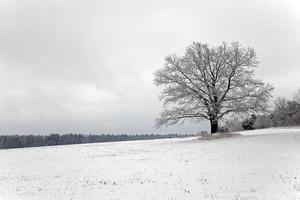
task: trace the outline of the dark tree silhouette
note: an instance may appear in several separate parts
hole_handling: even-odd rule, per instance
[[[120,135],[94,135],[88,134],[90,135],[78,134],[66,134],[62,135],[58,134],[53,134],[44,136],[40,135],[6,135],[0,136],[0,149],[15,148],[29,147],[44,146],[61,145],[72,144],[91,143],[110,142],[119,141],[142,140],[158,139],[169,138],[176,138],[180,137],[195,136],[193,135],[166,134],[164,135],[158,134],[154,134],[132,135],[128,135],[124,134]]]

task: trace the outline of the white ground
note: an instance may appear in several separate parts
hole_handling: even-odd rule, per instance
[[[115,199],[126,199],[130,200],[137,199],[193,199],[222,200],[226,199],[241,200],[296,200],[300,200],[300,129],[268,129],[263,131],[257,131],[243,132],[242,134],[252,136],[239,136],[231,138],[203,141],[194,138],[184,139],[171,139],[147,141],[123,142],[95,144],[76,145],[5,150],[0,150],[0,200],[68,200],[80,200],[91,199],[96,200]]]

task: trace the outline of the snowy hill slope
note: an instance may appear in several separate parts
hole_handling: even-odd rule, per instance
[[[0,200],[6,200],[60,200],[70,199],[74,200],[119,199],[193,199],[222,200],[226,199],[243,200],[266,199],[279,200],[300,200],[300,129],[286,129],[282,132],[266,131],[274,134],[270,134],[247,137],[243,136],[206,141],[195,138],[181,139],[172,139],[91,144],[4,150],[0,150]],[[251,131],[242,132],[243,135],[258,135]]]
[[[246,136],[254,135],[258,135],[275,134],[284,134],[289,133],[289,134],[293,133],[298,134],[296,133],[300,133],[300,127],[280,127],[276,128],[271,128],[261,129],[245,131],[235,132]]]

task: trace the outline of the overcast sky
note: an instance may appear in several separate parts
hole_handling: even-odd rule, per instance
[[[223,42],[240,41],[243,46],[251,46],[256,50],[260,63],[256,71],[257,77],[273,84],[275,88],[273,95],[291,97],[300,84],[300,4],[298,0],[291,1],[287,0],[253,0],[249,1],[237,0],[187,0],[183,1],[159,0],[144,1],[140,0],[123,1],[105,0],[27,0],[23,1],[0,0],[0,133],[58,133],[73,132],[96,133],[143,133],[175,131],[182,132],[194,132],[207,128],[207,124],[187,124],[183,126],[159,130],[154,129],[154,121],[161,110],[161,103],[158,99],[159,91],[153,84],[153,72],[163,66],[164,58],[171,53],[183,54],[185,47],[196,41],[217,45]]]

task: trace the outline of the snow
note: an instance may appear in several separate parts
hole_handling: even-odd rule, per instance
[[[300,127],[280,127],[276,128],[271,128],[261,129],[245,131],[236,132],[236,133],[247,136],[254,135],[260,135],[273,134],[277,134],[294,133],[300,133]]]
[[[250,131],[242,132],[243,135],[251,135],[212,140],[200,140],[196,138],[154,140],[75,145],[3,150],[0,151],[0,200],[86,200],[100,200],[165,199],[193,199],[222,200],[226,199],[241,200],[271,199],[276,200],[300,200],[300,129],[266,129],[261,131]]]

